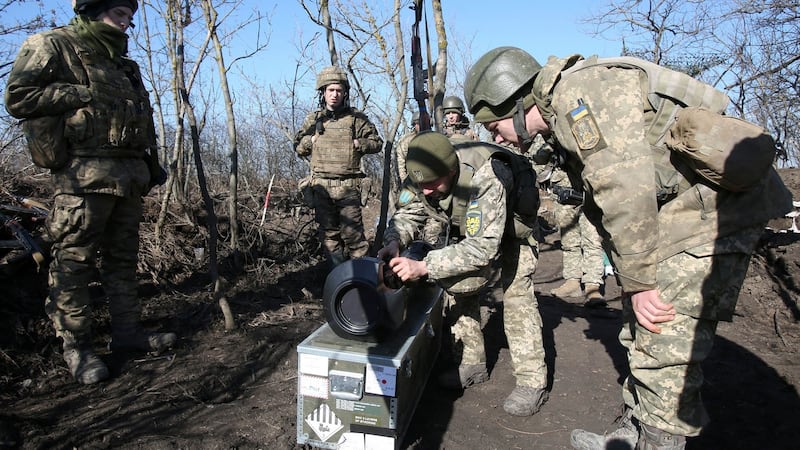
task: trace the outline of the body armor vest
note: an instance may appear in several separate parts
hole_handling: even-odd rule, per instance
[[[91,102],[66,119],[67,136],[70,140],[70,153],[77,156],[110,157],[143,157],[145,149],[155,145],[155,136],[152,124],[152,116],[153,112],[136,63],[126,57],[113,60],[84,44],[71,31],[64,29],[64,35],[70,43],[82,66],[82,71],[75,67],[71,68],[80,82],[89,87],[92,97]]]
[[[336,117],[325,120],[325,117],[318,116],[317,121],[322,123],[323,129],[315,141],[311,157],[311,167],[313,172],[322,175],[328,175],[337,177],[361,175],[360,167],[361,155],[353,146],[355,122],[355,117],[352,113],[340,117]]]

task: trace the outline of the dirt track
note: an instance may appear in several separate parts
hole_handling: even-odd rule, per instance
[[[148,327],[176,330],[182,338],[176,350],[161,356],[101,354],[112,370],[112,380],[95,386],[81,387],[70,380],[40,306],[44,290],[25,288],[19,275],[6,279],[6,301],[15,302],[13,312],[4,314],[0,370],[4,386],[0,392],[0,449],[16,439],[21,448],[225,449],[295,448],[296,439],[297,344],[323,323],[320,299],[323,268],[316,256],[303,260],[288,254],[285,260],[268,261],[267,269],[236,280],[229,300],[240,328],[225,333],[217,307],[208,303],[208,280],[199,271],[168,290],[158,289],[143,277],[140,293],[145,302]],[[580,427],[600,432],[611,428],[621,402],[619,385],[627,370],[623,350],[617,341],[620,303],[612,302],[608,311],[596,312],[546,294],[560,283],[560,252],[553,245],[543,245],[536,277],[550,377],[551,398],[538,415],[522,419],[504,414],[501,404],[514,385],[499,315],[493,315],[486,329],[491,369],[491,381],[462,392],[443,391],[429,381],[407,434],[404,447],[419,449],[449,448],[524,449],[569,448],[569,430]],[[705,364],[707,382],[703,394],[711,412],[712,424],[699,438],[689,441],[689,449],[795,449],[800,441],[800,356],[800,315],[797,309],[800,247],[793,235],[776,235],[754,259],[732,324],[721,324],[712,357]],[[302,220],[288,214],[273,219],[275,231],[303,229]],[[108,333],[107,311],[101,306],[98,310],[97,348],[102,348]],[[18,313],[18,306],[29,301],[34,312]],[[615,298],[619,291],[612,281],[607,297]],[[796,171],[784,176],[798,186]]]

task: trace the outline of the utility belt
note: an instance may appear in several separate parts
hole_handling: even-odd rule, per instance
[[[338,187],[342,186],[347,187],[361,187],[361,182],[365,177],[365,175],[359,175],[344,177],[332,178],[328,178],[315,174],[313,177],[313,183],[315,184],[322,185],[328,187]]]

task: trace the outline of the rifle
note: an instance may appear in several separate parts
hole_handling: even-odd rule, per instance
[[[33,258],[37,266],[37,270],[41,268],[41,265],[45,260],[44,252],[38,244],[25,228],[21,226],[16,218],[7,216],[0,211],[0,222],[4,228],[8,229],[16,240],[0,240],[0,248],[13,249],[17,249],[24,248],[26,253],[13,259],[11,262],[22,259],[29,255]],[[6,206],[4,209],[8,209]]]
[[[422,20],[423,6],[424,0],[414,0],[414,4],[410,8],[415,11],[415,20],[412,26],[411,49],[411,63],[413,82],[414,97],[418,104],[420,131],[431,130],[431,121],[426,102],[429,95],[426,89],[426,84],[429,79],[429,71],[423,67],[423,60],[419,27]]]
[[[26,215],[30,216],[31,221],[35,223],[46,219],[49,213],[48,208],[43,204],[35,200],[13,194],[3,189],[4,193],[22,206],[17,206],[5,204],[0,205],[0,228],[7,229],[14,238],[13,240],[0,240],[0,248],[9,249],[25,249],[25,253],[8,261],[10,263],[23,259],[30,255],[37,265],[37,269],[41,269],[41,265],[45,260],[45,253],[34,238],[30,234],[27,229],[20,224],[20,215]]]

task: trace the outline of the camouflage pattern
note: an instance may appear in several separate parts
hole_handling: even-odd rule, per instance
[[[498,259],[501,266],[504,295],[504,323],[518,385],[541,388],[546,385],[546,370],[541,331],[542,321],[538,311],[532,276],[537,262],[537,252],[527,241],[504,236],[507,221],[512,220],[507,211],[506,190],[513,185],[512,170],[499,161],[493,159],[475,170],[470,186],[439,200],[431,203],[414,184],[407,183],[399,196],[398,207],[391,219],[384,235],[384,243],[395,241],[407,246],[418,235],[428,216],[438,213],[450,217],[454,202],[465,200],[469,202],[465,223],[457,227],[451,224],[450,235],[456,242],[441,249],[431,251],[425,258],[429,278],[437,281],[453,294],[454,304],[448,316],[454,336],[463,343],[462,364],[486,362],[480,325],[480,306],[479,301],[481,289],[495,279]],[[461,163],[459,174],[472,169]],[[456,193],[466,193],[468,198],[460,199]],[[457,154],[460,145],[455,143]]]
[[[396,162],[401,186],[408,175],[405,162],[408,154],[408,143],[418,134],[413,131],[401,137],[395,147],[396,155]],[[436,247],[440,246],[441,236],[444,230],[444,220],[438,220],[433,217],[429,217],[426,221],[421,234],[420,239],[432,244]]]
[[[731,320],[738,296],[749,266],[750,253],[740,245],[747,242],[754,246],[762,233],[763,227],[751,227],[714,243],[699,246],[673,256],[659,264],[657,273],[662,298],[673,302],[678,313],[674,320],[660,324],[661,334],[651,333],[637,324],[632,312],[629,295],[623,298],[623,318],[625,324],[618,338],[628,351],[631,372],[623,388],[624,402],[633,408],[635,416],[642,422],[672,434],[695,437],[708,422],[708,416],[700,396],[703,380],[702,362],[712,349],[718,319]]]
[[[88,288],[96,266],[98,251],[104,260],[99,268],[104,290],[109,299],[113,327],[125,322],[138,323],[141,308],[136,297],[136,271],[139,239],[138,230],[142,215],[142,197],[147,191],[151,173],[142,157],[155,138],[150,106],[138,67],[133,61],[123,57],[111,59],[104,47],[93,47],[85,37],[87,24],[77,17],[67,26],[32,36],[25,41],[9,75],[5,98],[7,110],[17,118],[31,118],[49,114],[64,114],[66,118],[65,134],[70,144],[71,157],[65,167],[51,172],[56,197],[48,221],[48,228],[53,244],[49,276],[50,290],[46,308],[58,335],[86,336],[91,330],[91,301]],[[93,64],[84,64],[79,54]]]
[[[584,284],[594,284],[603,285],[603,261],[601,239],[595,227],[583,213],[581,206],[567,205],[556,203],[555,212],[556,218],[560,231],[563,268],[563,279],[578,279]]]
[[[459,124],[451,125],[445,124],[442,131],[445,135],[449,137],[453,142],[457,142],[459,140],[465,140],[478,141],[479,137],[469,125],[469,120],[466,120],[462,115],[462,120]]]
[[[594,66],[575,71],[569,66],[581,64],[579,54],[566,59],[551,58],[536,78],[533,95],[553,134],[554,142],[567,153],[567,168],[571,176],[580,176],[586,196],[584,211],[606,239],[604,244],[626,296],[623,306],[625,325],[619,339],[628,348],[631,373],[623,393],[627,405],[634,408],[634,414],[642,423],[676,435],[695,436],[708,419],[698,392],[703,380],[701,365],[710,350],[718,320],[730,320],[749,261],[767,219],[781,216],[791,208],[791,196],[774,170],[750,191],[735,193],[711,188],[696,181],[691,173],[680,173],[669,161],[669,151],[648,141],[647,131],[656,114],[644,93],[650,92],[646,72],[632,68]],[[673,304],[678,314],[674,320],[660,323],[662,334],[653,334],[638,324],[632,312],[630,293],[657,289],[663,302]],[[663,196],[663,180],[684,178],[667,196]]]
[[[310,156],[312,163],[312,188],[316,219],[323,244],[331,261],[335,263],[345,259],[366,256],[369,246],[364,233],[361,206],[361,179],[365,176],[360,167],[361,157],[365,154],[378,153],[384,144],[375,127],[363,113],[348,107],[335,111],[316,111],[307,115],[295,138],[296,152],[301,156]],[[321,120],[324,131],[321,135],[317,130],[317,120]],[[357,149],[353,142],[357,139],[359,144]]]

